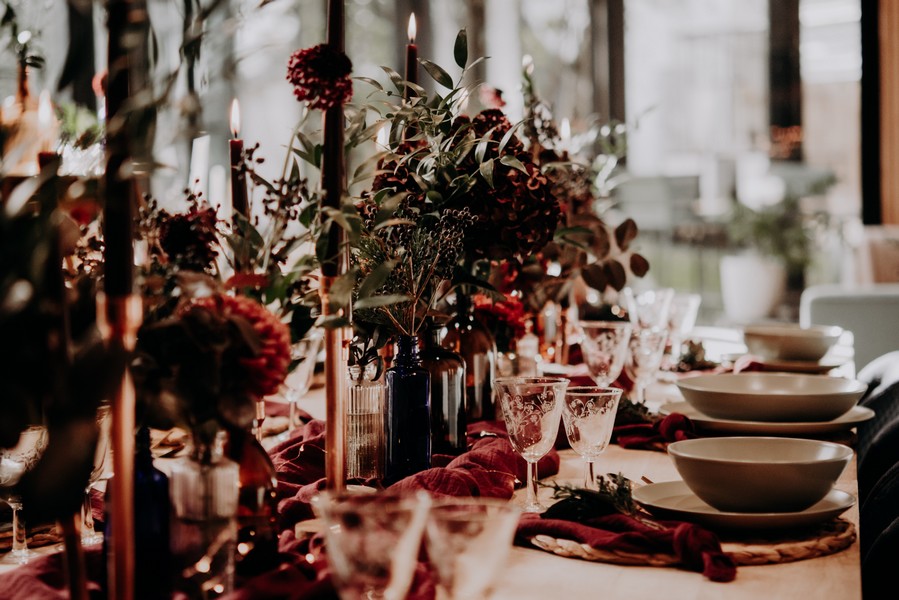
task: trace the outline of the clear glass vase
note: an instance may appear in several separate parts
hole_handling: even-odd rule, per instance
[[[220,430],[211,443],[194,434],[192,448],[189,455],[174,462],[171,467],[170,488],[172,507],[172,558],[177,576],[175,583],[177,589],[192,598],[216,598],[233,591],[237,532],[236,520],[240,479],[238,464],[223,455],[225,433]]]
[[[384,476],[385,450],[385,408],[386,386],[383,380],[372,380],[375,374],[375,369],[364,369],[358,365],[351,365],[348,371],[347,394],[347,426],[346,449],[347,478],[364,480],[371,479],[380,479]]]

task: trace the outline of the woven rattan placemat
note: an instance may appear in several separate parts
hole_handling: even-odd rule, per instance
[[[843,519],[833,519],[816,527],[763,534],[755,533],[751,536],[721,537],[722,549],[732,556],[737,565],[760,565],[792,562],[836,553],[850,546],[857,539],[856,528],[852,523]],[[601,550],[571,540],[559,539],[539,534],[530,540],[538,548],[561,556],[614,564],[654,566],[676,566],[679,562],[676,556],[662,553],[646,554]]]

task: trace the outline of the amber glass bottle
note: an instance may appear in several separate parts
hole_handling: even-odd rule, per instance
[[[275,468],[268,454],[250,431],[237,428],[229,429],[225,450],[225,455],[239,465],[239,489],[237,523],[238,530],[235,574],[239,577],[251,576],[270,569],[278,563],[277,499],[276,494],[277,481]]]
[[[467,421],[465,405],[465,363],[461,355],[440,345],[440,328],[432,325],[424,336],[424,345],[420,353],[422,366],[431,374],[431,420],[432,454],[446,454],[457,455],[463,453],[467,447],[466,427]]]
[[[495,374],[497,350],[493,334],[474,318],[472,306],[467,296],[458,293],[455,316],[446,325],[441,342],[442,346],[461,355],[465,364],[465,403],[468,423],[487,420],[495,420],[497,417],[492,385]]]

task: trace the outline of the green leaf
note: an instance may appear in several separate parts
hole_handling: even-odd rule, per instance
[[[520,121],[512,126],[504,135],[500,142],[498,149],[498,154],[503,154],[504,150],[515,134],[516,130],[523,125],[524,121]]]
[[[354,77],[354,79],[367,83],[373,87],[380,91],[384,90],[383,86],[376,80],[372,78],[366,77]]]
[[[388,260],[379,265],[367,276],[363,280],[359,287],[357,295],[361,298],[367,298],[374,295],[387,279],[397,264],[396,260]]]
[[[402,93],[404,86],[404,79],[399,73],[394,70],[390,68],[385,66],[381,66],[381,69],[385,71],[388,76],[393,84],[397,92]]]
[[[465,28],[462,28],[457,35],[454,45],[454,58],[458,66],[464,69],[468,59],[468,54],[467,33]]]
[[[423,59],[419,59],[419,61],[431,77],[439,84],[449,89],[453,89],[453,82],[451,77],[443,68],[429,60]]]
[[[500,160],[501,163],[505,165],[515,169],[527,175],[529,174],[523,163],[519,159],[512,155],[504,155]]]
[[[381,296],[373,296],[357,300],[354,305],[354,308],[358,310],[375,308],[400,304],[412,300],[408,295],[383,295]]]
[[[491,188],[494,186],[493,179],[494,166],[494,162],[491,158],[491,160],[484,162],[479,165],[479,170],[482,176],[486,181]]]

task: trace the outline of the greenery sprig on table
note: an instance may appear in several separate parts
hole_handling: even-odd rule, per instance
[[[553,498],[559,500],[548,508],[542,515],[543,518],[559,519],[580,522],[587,522],[593,518],[615,513],[634,515],[640,512],[632,496],[632,481],[619,473],[596,477],[598,490],[589,490],[582,488],[558,483],[553,481],[542,485],[553,489]]]

